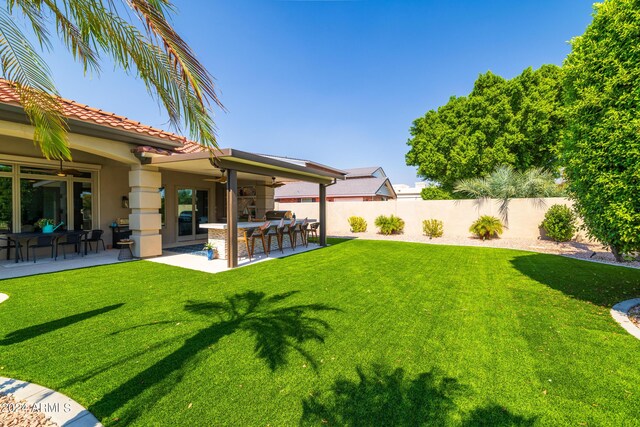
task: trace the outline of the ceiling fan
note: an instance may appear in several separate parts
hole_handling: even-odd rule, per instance
[[[285,182],[277,181],[276,182],[276,177],[272,177],[272,183],[270,184],[261,184],[267,187],[274,188],[278,188],[287,184]]]
[[[68,169],[64,169],[62,164],[62,160],[60,160],[60,165],[58,170],[54,173],[55,175],[60,177],[73,176],[79,176],[83,173],[75,169],[70,168]]]
[[[222,176],[214,178],[206,178],[202,180],[209,182],[214,182],[224,184],[227,182],[227,177],[226,175],[222,175]]]

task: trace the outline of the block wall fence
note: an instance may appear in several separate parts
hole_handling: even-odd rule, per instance
[[[377,216],[394,214],[405,221],[404,235],[422,235],[422,221],[426,219],[438,219],[444,222],[444,235],[452,237],[470,237],[469,227],[480,215],[491,215],[499,218],[499,200],[435,200],[431,201],[417,200],[391,200],[386,201],[358,202],[354,201],[334,202],[327,203],[327,234],[344,236],[351,234],[347,219],[351,216],[361,216],[368,222],[368,232],[377,232],[374,221]],[[545,198],[541,199],[512,199],[509,204],[508,225],[501,238],[538,238],[541,234],[539,227],[548,208],[555,204],[572,206],[572,202],[565,198]],[[319,218],[318,203],[275,203],[275,209],[291,210],[299,218]]]

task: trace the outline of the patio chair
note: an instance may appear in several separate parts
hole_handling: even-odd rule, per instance
[[[313,237],[316,239],[318,239],[318,228],[320,224],[319,222],[313,222],[315,223],[311,223],[309,226],[307,237],[307,243],[309,238],[309,237]]]
[[[64,242],[59,239],[57,241],[56,253],[59,247],[62,246],[63,254],[63,258],[66,259],[66,251],[65,246],[73,246],[76,253],[82,255],[82,238],[85,233],[83,232],[73,232],[66,235]]]
[[[102,230],[92,230],[88,237],[85,240],[85,244],[89,244],[89,250],[92,250],[92,246],[91,243],[94,242],[96,243],[96,251],[94,252],[98,253],[99,246],[98,243],[102,241],[103,250],[106,250],[104,241],[102,238],[102,234],[105,232]]]
[[[269,220],[266,223],[259,227],[254,230],[251,236],[251,254],[254,255],[255,245],[255,240],[259,238],[262,242],[263,248],[265,255],[269,256],[269,247],[267,247],[265,239],[267,233],[271,224]]]
[[[56,237],[51,235],[43,235],[37,237],[35,243],[29,243],[30,241],[27,242],[27,260],[29,255],[29,250],[31,250],[32,256],[34,261],[32,262],[36,263],[36,249],[40,248],[44,248],[51,247],[51,256],[55,261],[57,258],[57,254],[55,253],[55,249]]]
[[[19,257],[19,259],[23,259],[22,254],[22,247],[18,252],[16,242],[3,235],[11,232],[8,230],[0,230],[0,251],[5,250],[7,251],[6,258],[8,261],[10,258],[11,248],[16,249],[16,257]]]

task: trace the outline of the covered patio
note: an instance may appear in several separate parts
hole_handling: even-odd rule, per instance
[[[229,269],[239,266],[239,238],[243,239],[243,230],[237,225],[240,218],[254,222],[256,227],[265,223],[259,219],[264,218],[267,212],[273,209],[274,201],[274,189],[281,181],[303,181],[315,183],[319,186],[320,199],[319,218],[313,219],[319,223],[318,245],[326,246],[326,187],[345,177],[345,172],[310,161],[255,154],[233,149],[222,149],[213,151],[203,150],[193,153],[162,155],[146,150],[139,150],[138,155],[142,164],[152,175],[151,168],[155,168],[161,174],[167,171],[195,173],[200,174],[225,185],[224,197],[216,197],[217,204],[224,205],[224,215],[215,215],[222,221],[200,224],[200,228],[209,229],[207,237],[211,242],[215,231],[226,230],[226,246],[223,252]],[[239,201],[244,201],[245,196],[251,198],[255,194],[255,203],[239,210]],[[137,199],[132,187],[133,200]],[[253,183],[248,188],[245,183]],[[248,190],[252,196],[245,195]]]

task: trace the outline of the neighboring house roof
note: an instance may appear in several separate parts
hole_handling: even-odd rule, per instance
[[[334,184],[327,187],[327,197],[352,197],[381,195],[393,198],[395,198],[395,193],[392,188],[388,178],[363,178],[361,179],[350,179],[338,181]],[[283,186],[275,189],[275,199],[288,198],[310,198],[319,196],[319,189],[317,184],[305,182],[290,182]]]
[[[188,142],[187,138],[174,133],[155,128],[113,113],[99,109],[64,98],[59,98],[65,117],[91,123],[114,128],[130,132],[134,134],[140,134],[166,140],[175,143],[184,144]],[[0,103],[14,105],[20,107],[19,97],[11,83],[4,79],[0,79]]]
[[[361,178],[378,177],[382,178],[386,177],[386,175],[380,166],[376,166],[374,167],[366,167],[358,168],[346,169],[347,174],[346,179]]]

